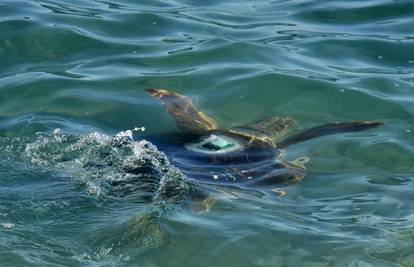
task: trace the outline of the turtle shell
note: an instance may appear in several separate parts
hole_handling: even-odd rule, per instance
[[[305,170],[303,166],[292,167],[288,162],[283,162],[281,157],[282,151],[277,149],[274,140],[286,133],[295,122],[292,118],[272,117],[266,118],[249,124],[227,129],[220,128],[217,122],[206,114],[198,110],[190,98],[167,90],[151,88],[146,90],[149,94],[160,101],[175,120],[180,132],[149,138],[151,142],[157,145],[160,150],[165,152],[174,165],[181,169],[189,177],[209,183],[230,184],[239,183],[279,183],[294,180],[304,176]]]

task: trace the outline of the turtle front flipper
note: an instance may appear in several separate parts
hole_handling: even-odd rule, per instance
[[[370,121],[357,121],[355,122],[333,123],[329,123],[306,130],[292,136],[291,136],[279,143],[277,143],[277,148],[282,148],[301,142],[305,141],[322,136],[340,133],[349,132],[355,132],[367,130],[377,127],[384,124],[382,122]]]
[[[274,141],[282,136],[287,133],[290,127],[294,125],[296,122],[293,118],[287,117],[268,117],[245,125],[234,127],[229,129],[229,132],[233,133],[251,140],[251,141],[258,140],[262,141],[272,146],[276,146],[275,145]]]
[[[161,89],[150,88],[146,90],[149,94],[155,98],[160,100],[162,104],[166,105],[166,110],[173,116],[176,122],[178,128],[185,131],[196,132],[202,132],[214,130],[218,129],[218,125],[216,121],[202,112],[198,111],[196,107],[190,98],[176,93]]]
[[[133,217],[127,221],[90,232],[85,238],[88,243],[92,248],[96,248],[97,252],[98,252],[104,248],[112,248],[106,253],[114,253],[131,248],[136,252],[144,253],[150,250],[162,247],[173,241],[173,237],[169,231],[167,225],[167,219],[160,214],[159,211],[147,211]]]

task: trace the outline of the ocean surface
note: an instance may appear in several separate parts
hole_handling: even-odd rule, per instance
[[[414,4],[412,0],[333,1],[318,0],[227,0],[141,0],[1,0],[0,5],[0,266],[144,266],[214,267],[275,266],[347,266],[351,267],[386,266],[414,266]],[[214,187],[216,203],[207,210],[183,194],[183,202],[147,201],[134,184],[128,182],[122,168],[148,162],[162,169],[166,176],[187,180],[150,142],[128,142],[131,129],[139,127],[135,135],[147,136],[178,132],[174,121],[161,104],[143,90],[151,87],[169,89],[191,97],[198,107],[225,128],[244,124],[269,116],[291,116],[299,122],[293,131],[335,121],[372,120],[384,122],[383,126],[365,132],[331,135],[298,144],[287,149],[285,159],[292,160],[301,156],[309,157],[307,177],[300,183],[287,186],[275,185],[267,189]]]

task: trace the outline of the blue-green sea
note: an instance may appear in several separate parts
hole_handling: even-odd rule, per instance
[[[312,267],[335,266],[353,267],[414,266],[414,2],[410,0],[223,0],[0,0],[0,266],[97,266],[189,267],[308,266]],[[190,97],[198,108],[225,128],[241,125],[269,116],[292,117],[297,121],[294,131],[332,122],[355,121],[381,121],[385,125],[365,132],[330,135],[294,145],[286,150],[286,161],[303,156],[311,158],[306,165],[308,174],[302,182],[288,186],[276,185],[266,188],[240,188],[212,186],[216,202],[207,210],[191,199],[178,203],[143,201],[138,188],[118,182],[126,177],[117,166],[132,164],[133,160],[153,160],[163,155],[149,144],[150,150],[132,142],[126,150],[113,145],[113,136],[125,136],[128,131],[137,127],[136,135],[148,136],[179,131],[174,121],[161,104],[146,93],[144,88],[164,88]],[[103,156],[111,159],[110,167],[101,168],[84,163]],[[173,165],[167,165],[168,172],[180,173]],[[120,183],[122,192],[113,193]]]

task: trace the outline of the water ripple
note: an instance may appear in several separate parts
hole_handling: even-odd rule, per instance
[[[308,176],[301,184],[283,188],[287,195],[281,198],[270,190],[213,188],[219,197],[215,206],[208,214],[195,205],[175,215],[162,218],[162,224],[168,231],[165,246],[157,247],[159,240],[148,238],[141,244],[134,243],[134,237],[145,223],[134,219],[148,208],[130,199],[97,199],[80,190],[67,175],[49,169],[31,168],[21,162],[12,160],[13,148],[0,143],[3,152],[0,156],[0,211],[1,263],[11,266],[69,265],[74,266],[116,266],[131,265],[156,266],[331,266],[413,266],[413,218],[412,212],[414,129],[414,87],[413,4],[410,0],[346,1],[291,1],[287,0],[245,1],[146,0],[137,2],[129,0],[45,0],[15,1],[4,0],[0,4],[0,133],[15,141],[14,147],[35,136],[37,132],[52,132],[56,127],[81,137],[94,130],[110,134],[144,125],[149,134],[176,130],[174,123],[160,105],[146,96],[143,89],[149,87],[172,89],[191,97],[204,112],[215,118],[224,127],[239,125],[268,116],[293,116],[299,121],[297,130],[332,121],[379,120],[387,123],[375,132],[333,136],[304,143],[289,149],[287,157],[310,156]],[[63,147],[57,145],[52,154],[62,152]]]

